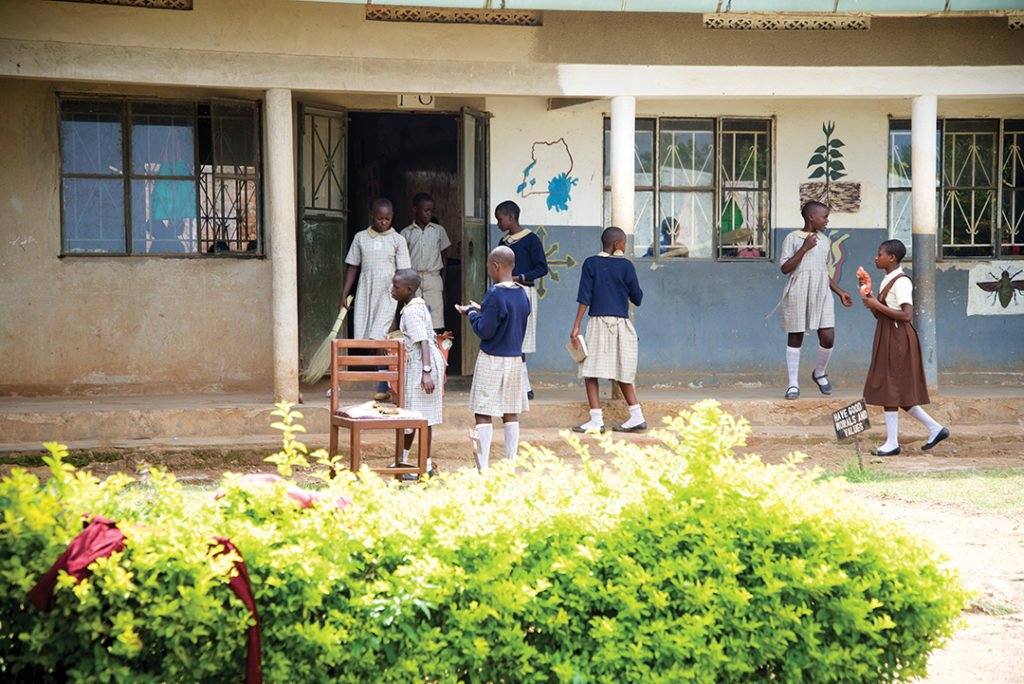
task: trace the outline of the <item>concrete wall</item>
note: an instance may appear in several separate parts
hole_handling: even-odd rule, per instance
[[[148,392],[267,389],[271,378],[270,306],[270,265],[267,259],[231,259],[127,257],[60,257],[60,194],[56,84],[0,79],[0,243],[0,391],[7,393],[62,393],[117,388]]]

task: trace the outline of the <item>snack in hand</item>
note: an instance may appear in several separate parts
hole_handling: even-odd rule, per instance
[[[861,295],[864,296],[868,295],[871,291],[871,279],[869,274],[862,267],[858,267],[856,273],[859,283],[859,290]]]

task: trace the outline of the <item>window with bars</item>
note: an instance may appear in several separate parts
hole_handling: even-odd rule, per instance
[[[936,178],[938,194],[937,215],[941,238],[941,256],[951,258],[996,258],[1024,255],[1024,164],[1021,147],[1024,142],[1024,120],[974,119],[947,119],[939,121],[936,134],[937,160]],[[909,248],[911,244],[911,128],[910,120],[890,120],[889,147],[888,215],[890,236],[903,241]]]
[[[259,118],[257,102],[178,102],[105,98],[62,97],[60,103],[62,253],[69,255],[92,254],[140,254],[249,255],[261,253]]]
[[[725,259],[769,256],[771,229],[772,119],[704,118],[637,118],[635,126],[634,168],[635,190],[635,225],[634,256],[656,258],[688,257]],[[610,223],[610,119],[605,118],[604,216],[606,225]]]

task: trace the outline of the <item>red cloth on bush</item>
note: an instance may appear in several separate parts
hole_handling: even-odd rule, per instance
[[[49,610],[55,607],[53,594],[60,570],[63,570],[80,581],[90,576],[91,572],[87,567],[95,560],[106,557],[123,549],[125,536],[112,520],[96,515],[86,525],[85,529],[70,542],[66,550],[28,593],[29,600],[40,609]]]
[[[66,550],[28,593],[29,600],[41,610],[52,610],[55,606],[53,593],[61,570],[81,581],[92,574],[88,567],[95,560],[109,556],[124,549],[125,536],[113,521],[97,515],[86,525],[85,529],[70,542]],[[246,673],[246,684],[258,684],[262,682],[261,667],[261,637],[258,615],[246,567],[243,559],[233,563],[237,574],[229,579],[229,586],[251,612],[256,624],[249,628]],[[217,555],[234,551],[241,558],[241,554],[227,537],[212,537],[221,548]]]
[[[248,574],[247,569],[239,551],[226,537],[213,537],[214,541],[220,544],[223,549],[216,555],[220,555],[230,552],[234,552],[241,558],[233,564],[238,574],[229,579],[229,586],[250,611],[255,622],[249,629],[246,674],[246,684],[257,684],[262,682],[261,669],[261,639],[260,624]]]

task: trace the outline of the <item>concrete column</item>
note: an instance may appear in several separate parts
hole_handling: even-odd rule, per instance
[[[632,96],[618,96],[611,99],[610,165],[611,197],[611,224],[621,228],[627,235],[627,252],[631,254],[635,235],[634,208],[635,176],[634,172],[636,99]]]
[[[914,98],[912,104],[912,230],[914,297],[914,324],[920,339],[926,382],[931,389],[937,387],[936,309],[935,271],[937,248],[937,234],[936,211],[937,202],[936,179],[936,155],[937,95],[922,95]]]
[[[274,88],[266,91],[266,170],[265,186],[269,209],[268,213],[269,247],[272,271],[272,320],[274,401],[298,402],[299,393],[296,229],[295,188],[295,160],[293,136],[293,111],[291,90]]]

